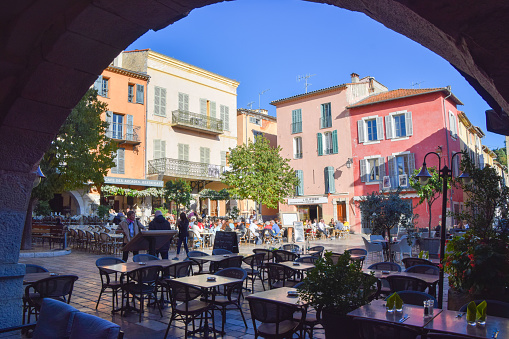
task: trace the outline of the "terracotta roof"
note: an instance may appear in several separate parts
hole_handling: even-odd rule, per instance
[[[338,89],[346,88],[346,84],[342,84],[334,86],[333,86],[321,89],[306,93],[293,96],[281,99],[280,99],[270,102],[271,105],[278,106],[276,105],[284,102],[293,100],[308,96],[312,96],[318,94],[329,91],[332,91]]]
[[[373,104],[405,98],[415,96],[438,92],[443,92],[447,95],[451,94],[451,99],[459,105],[463,105],[463,103],[447,88],[430,88],[426,89],[398,89],[390,91],[372,95],[354,104],[347,107],[348,108],[354,108]]]

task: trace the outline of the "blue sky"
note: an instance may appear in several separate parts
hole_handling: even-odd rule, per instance
[[[358,73],[361,77],[372,76],[390,89],[410,88],[417,83],[414,88],[426,88],[451,86],[453,92],[465,105],[457,107],[466,113],[472,123],[480,127],[487,134],[482,143],[491,148],[504,147],[504,137],[486,131],[485,112],[490,107],[454,68],[444,59],[415,42],[389,29],[363,14],[352,12],[332,6],[296,0],[237,0],[208,6],[192,11],[189,16],[160,31],[146,33],[127,49],[142,49],[147,48],[230,78],[239,81],[237,104],[239,108],[246,108],[249,102],[255,102],[252,108],[258,108],[259,93],[269,88],[261,97],[261,106],[275,116],[275,107],[268,104],[272,101],[305,92],[304,83],[295,81],[298,75],[317,74],[310,79],[309,91],[349,82],[351,72]]]

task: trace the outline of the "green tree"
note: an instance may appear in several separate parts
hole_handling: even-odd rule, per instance
[[[48,150],[43,157],[40,163],[41,168],[46,177],[38,186],[33,189],[27,213],[22,243],[22,249],[31,249],[31,219],[33,207],[38,200],[49,201],[55,193],[85,188],[83,189],[85,195],[93,185],[99,189],[104,182],[104,177],[110,168],[114,166],[114,152],[117,147],[113,141],[106,137],[105,133],[108,127],[108,123],[101,119],[101,114],[106,112],[107,105],[97,99],[97,90],[90,89],[71,112],[63,124]]]
[[[412,210],[412,206],[410,201],[404,201],[400,195],[400,188],[397,191],[386,194],[374,192],[370,195],[364,197],[360,202],[361,217],[363,224],[369,225],[373,234],[389,235],[392,229],[399,226],[409,230],[413,229],[415,217]],[[392,258],[390,246],[390,242],[387,242],[388,248],[389,258]]]
[[[507,152],[506,147],[501,148],[493,149],[493,151],[497,156],[497,160],[501,165],[506,166],[507,166]]]
[[[222,182],[227,185],[231,195],[244,199],[251,199],[270,208],[277,208],[279,202],[283,202],[285,198],[294,194],[295,188],[298,184],[298,180],[293,169],[289,166],[289,159],[285,159],[280,155],[281,147],[274,148],[270,146],[268,140],[262,136],[257,136],[254,142],[239,146],[231,150],[228,159],[231,170],[225,173]]]
[[[442,181],[439,177],[439,174],[435,166],[427,169],[432,176],[429,181],[426,185],[422,185],[419,181],[415,176],[420,172],[420,169],[416,169],[410,179],[410,184],[413,189],[415,189],[420,199],[417,206],[422,204],[426,202],[428,207],[429,217],[428,232],[428,236],[431,237],[431,233],[432,207],[433,203],[438,199],[442,191]],[[448,180],[448,190],[452,186]]]
[[[168,201],[174,201],[177,205],[178,210],[182,204],[186,208],[191,200],[191,192],[192,190],[190,184],[186,181],[182,179],[178,179],[174,181],[168,181],[165,186],[165,199]]]

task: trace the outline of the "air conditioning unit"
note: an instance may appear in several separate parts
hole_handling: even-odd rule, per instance
[[[383,189],[389,189],[391,188],[391,184],[390,177],[388,176],[384,176],[383,179]]]
[[[402,187],[407,187],[408,185],[408,179],[407,174],[402,174],[404,175],[399,175],[399,186]]]

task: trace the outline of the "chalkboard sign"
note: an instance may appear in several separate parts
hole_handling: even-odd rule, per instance
[[[303,242],[305,241],[305,237],[304,232],[303,222],[298,221],[294,221],[293,224],[294,224],[295,236],[295,242]]]
[[[238,241],[238,237],[236,232],[228,232],[218,231],[215,235],[214,244],[213,249],[223,249],[231,251],[233,253],[239,253]]]

